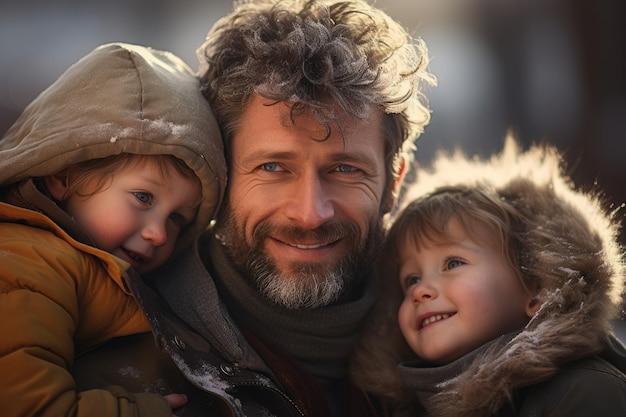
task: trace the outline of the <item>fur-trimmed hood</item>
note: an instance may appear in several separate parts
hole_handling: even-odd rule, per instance
[[[565,363],[584,357],[597,354],[603,349],[607,334],[611,333],[611,320],[617,317],[622,307],[624,286],[624,257],[617,238],[619,224],[615,219],[616,210],[610,213],[599,195],[575,189],[563,172],[559,153],[550,146],[534,146],[524,153],[509,137],[502,153],[488,160],[469,159],[459,152],[452,155],[439,155],[431,170],[418,170],[415,183],[407,188],[404,201],[408,202],[428,194],[442,186],[486,186],[495,197],[507,201],[522,217],[526,229],[515,232],[522,243],[520,263],[523,274],[539,285],[542,306],[526,327],[513,337],[503,339],[476,355],[471,365],[461,373],[439,385],[439,393],[431,398],[429,406],[435,416],[486,416],[498,410],[507,400],[515,389],[549,379]]]

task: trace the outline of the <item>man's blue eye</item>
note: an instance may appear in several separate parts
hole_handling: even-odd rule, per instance
[[[276,171],[278,168],[278,164],[275,162],[269,162],[271,163],[266,163],[262,165],[262,168],[267,171]]]
[[[358,169],[350,165],[342,164],[337,167],[337,171],[342,172],[353,172],[357,170]]]

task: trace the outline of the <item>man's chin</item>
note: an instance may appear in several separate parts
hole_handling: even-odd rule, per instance
[[[341,260],[333,261],[327,259],[323,261],[313,261],[287,262],[283,259],[277,261],[270,257],[267,264],[270,270],[269,273],[280,278],[280,280],[290,280],[305,281],[312,280],[316,282],[324,280],[326,276],[334,274],[336,270],[341,269]]]
[[[331,304],[340,298],[344,287],[344,282],[343,277],[339,274],[330,272],[322,275],[316,274],[299,272],[295,274],[281,274],[275,273],[259,275],[257,279],[257,284],[261,292],[271,301],[288,309],[292,310],[317,308]]]

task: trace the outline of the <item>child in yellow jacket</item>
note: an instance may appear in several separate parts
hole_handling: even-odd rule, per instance
[[[3,416],[129,416],[133,415],[172,416],[172,409],[185,404],[184,396],[173,393],[128,393],[119,387],[79,392],[70,371],[75,357],[112,338],[149,331],[149,323],[127,286],[135,274],[159,273],[157,269],[190,245],[209,224],[218,207],[224,191],[226,171],[221,136],[209,105],[200,92],[198,80],[184,62],[169,53],[129,44],[108,44],[97,48],[68,69],[27,107],[0,141],[0,359],[0,400]]]

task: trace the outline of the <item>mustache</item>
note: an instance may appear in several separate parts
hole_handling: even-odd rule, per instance
[[[314,241],[331,242],[346,238],[349,240],[360,240],[359,230],[355,224],[338,220],[332,220],[321,225],[314,229],[310,229],[299,227],[295,225],[276,225],[266,221],[261,222],[253,232],[253,237],[255,242],[262,242],[265,238],[270,237],[281,240],[296,241]]]

